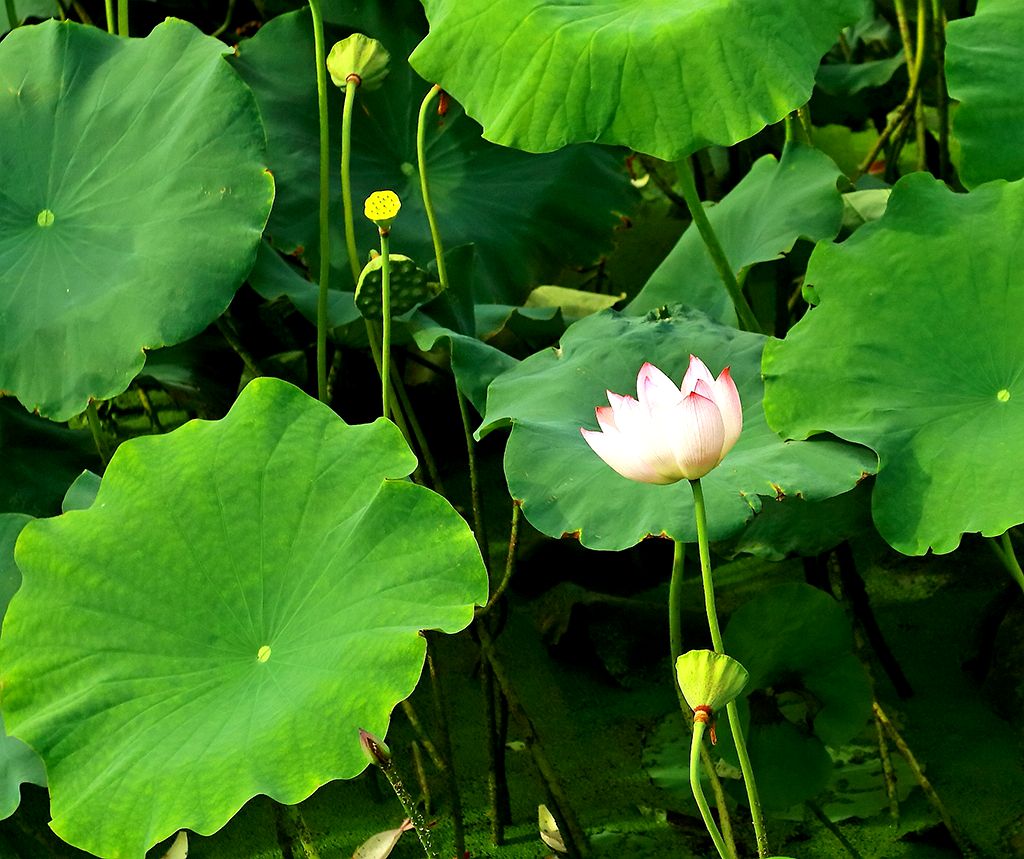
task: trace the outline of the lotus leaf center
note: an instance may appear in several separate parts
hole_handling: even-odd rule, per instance
[[[403,162],[400,167],[402,173],[407,177],[411,177],[415,171],[415,167],[409,162]]]
[[[996,394],[998,401],[1005,403],[1010,400],[1010,393],[1008,389],[1002,389]]]
[[[41,227],[48,227],[52,226],[55,220],[55,215],[50,209],[42,209],[37,216],[37,224]]]
[[[271,649],[269,645],[264,645],[259,648],[257,655],[257,659],[260,663],[264,663],[268,661],[270,657],[271,653]]]

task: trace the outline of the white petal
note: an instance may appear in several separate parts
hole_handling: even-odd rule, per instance
[[[710,371],[701,359],[691,354],[688,368],[682,382],[681,388],[681,392],[684,396],[690,394],[695,388],[698,380],[703,380],[711,387],[714,383],[714,378]]]
[[[669,461],[678,479],[694,479],[704,476],[719,463],[725,435],[724,423],[720,412],[714,401],[702,391],[709,391],[703,380],[698,380],[696,390],[685,398],[678,408],[658,412],[653,418],[657,428],[651,435],[658,440],[652,443],[652,448],[661,451],[657,457],[659,470],[665,471],[661,464]]]
[[[623,396],[615,395],[609,392],[609,398],[614,416],[616,429],[625,435],[630,436],[646,433],[649,422],[648,413],[637,400],[629,396]]]
[[[619,433],[608,434],[581,429],[583,437],[596,454],[618,473],[624,477],[636,481],[655,484],[673,483],[680,478],[666,478],[655,469],[637,445]]]
[[[638,374],[637,387],[639,403],[647,410],[654,408],[669,407],[676,405],[681,401],[682,395],[679,390],[669,377],[651,363],[645,363],[641,368]]]
[[[607,432],[619,432],[618,428],[616,424],[615,416],[613,407],[599,407],[595,409],[596,419],[602,431]]]
[[[743,424],[742,407],[738,391],[730,373],[730,368],[726,367],[715,382],[712,389],[715,401],[721,413],[725,428],[725,437],[721,454],[722,459],[730,451],[740,436]]]

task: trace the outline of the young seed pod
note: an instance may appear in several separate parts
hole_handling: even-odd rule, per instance
[[[390,55],[380,42],[359,33],[356,33],[334,44],[328,56],[326,64],[334,84],[343,89],[350,77],[354,76],[358,86],[368,91],[378,89],[389,72]]]
[[[700,708],[710,710],[712,714],[723,708],[741,693],[749,679],[749,673],[738,661],[726,655],[707,650],[693,650],[679,656],[676,662],[676,673],[680,688],[688,705],[696,711]]]

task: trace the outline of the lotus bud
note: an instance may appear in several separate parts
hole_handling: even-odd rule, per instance
[[[375,223],[382,232],[387,233],[398,214],[401,207],[401,201],[395,192],[387,190],[373,192],[364,202],[364,216]]]
[[[328,56],[326,64],[334,84],[343,90],[350,79],[354,79],[357,85],[369,91],[380,87],[389,70],[390,55],[380,42],[362,34],[356,33],[334,44]]]
[[[372,734],[362,729],[359,729],[360,744],[370,763],[376,764],[383,769],[388,769],[391,765],[391,752],[387,745],[381,740]]]
[[[700,710],[710,711],[710,715],[722,709],[739,695],[749,680],[749,673],[739,662],[727,655],[707,650],[693,650],[679,656],[676,662],[676,675],[682,693],[689,706],[696,712]]]

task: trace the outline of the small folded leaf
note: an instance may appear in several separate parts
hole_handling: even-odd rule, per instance
[[[538,806],[538,823],[540,836],[546,845],[557,852],[562,853],[568,852],[554,817],[548,809],[546,805],[542,804]]]
[[[352,859],[387,859],[391,854],[403,834],[413,828],[412,822],[407,818],[398,828],[378,833],[366,840],[353,854]]]
[[[187,859],[188,853],[188,845],[187,834],[185,830],[181,830],[168,850],[161,859]]]

